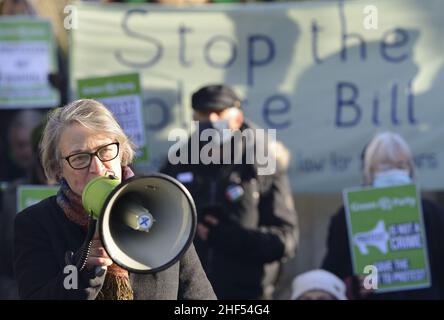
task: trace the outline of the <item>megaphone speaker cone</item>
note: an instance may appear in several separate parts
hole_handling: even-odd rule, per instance
[[[196,211],[194,201],[186,188],[176,180],[163,174],[154,174],[149,176],[135,177],[127,180],[112,189],[102,207],[99,222],[99,230],[103,244],[109,255],[115,263],[130,271],[138,273],[150,273],[162,270],[170,266],[179,260],[192,243],[196,227]]]

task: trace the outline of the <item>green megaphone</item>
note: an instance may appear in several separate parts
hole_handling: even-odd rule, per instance
[[[120,184],[120,180],[114,176],[98,176],[90,181],[85,187],[82,194],[82,202],[83,206],[87,213],[91,214],[94,219],[98,220],[103,207],[110,193]]]

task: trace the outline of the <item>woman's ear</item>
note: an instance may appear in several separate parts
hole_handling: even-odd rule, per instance
[[[57,182],[60,182],[63,177],[62,176],[62,171],[60,167],[59,167],[56,172],[55,174],[55,178]]]

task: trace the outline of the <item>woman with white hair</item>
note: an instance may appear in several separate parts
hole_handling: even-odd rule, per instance
[[[367,298],[372,299],[444,299],[444,293],[444,246],[444,210],[430,201],[421,198],[424,223],[427,241],[429,261],[432,282],[429,288],[377,294],[368,292],[363,296],[362,282],[353,274],[353,270],[347,230],[345,211],[343,207],[331,218],[327,243],[327,252],[322,264],[322,268],[333,273],[350,285],[348,295],[353,294],[355,299]],[[415,173],[412,154],[408,145],[400,135],[392,132],[385,132],[376,135],[365,148],[362,157],[363,182],[365,186],[384,187],[406,184],[415,182]]]
[[[19,296],[23,299],[117,300],[174,299],[215,299],[216,297],[202,267],[194,247],[192,244],[179,261],[165,269],[154,274],[136,274],[120,267],[109,257],[97,233],[90,245],[84,268],[78,270],[78,281],[72,286],[66,286],[65,266],[73,264],[69,252],[79,252],[90,225],[92,223],[82,205],[81,195],[88,182],[97,177],[106,175],[110,172],[120,180],[124,181],[134,175],[129,166],[135,154],[134,145],[123,131],[110,111],[102,104],[94,100],[85,99],[75,101],[62,108],[57,108],[51,113],[43,133],[41,144],[41,158],[46,176],[57,180],[60,185],[57,195],[46,199],[26,209],[17,215],[15,221],[14,262],[14,271],[18,285]],[[103,273],[95,273],[97,266],[108,266],[107,271]]]
[[[411,151],[408,145],[402,137],[398,134],[390,132],[385,132],[376,135],[366,147],[363,156],[363,175],[364,185],[378,187],[411,183],[415,174]]]

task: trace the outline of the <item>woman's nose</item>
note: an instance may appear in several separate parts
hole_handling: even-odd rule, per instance
[[[90,173],[100,174],[103,172],[105,172],[105,167],[101,160],[96,156],[94,156],[96,155],[92,156],[91,163],[89,169]]]

